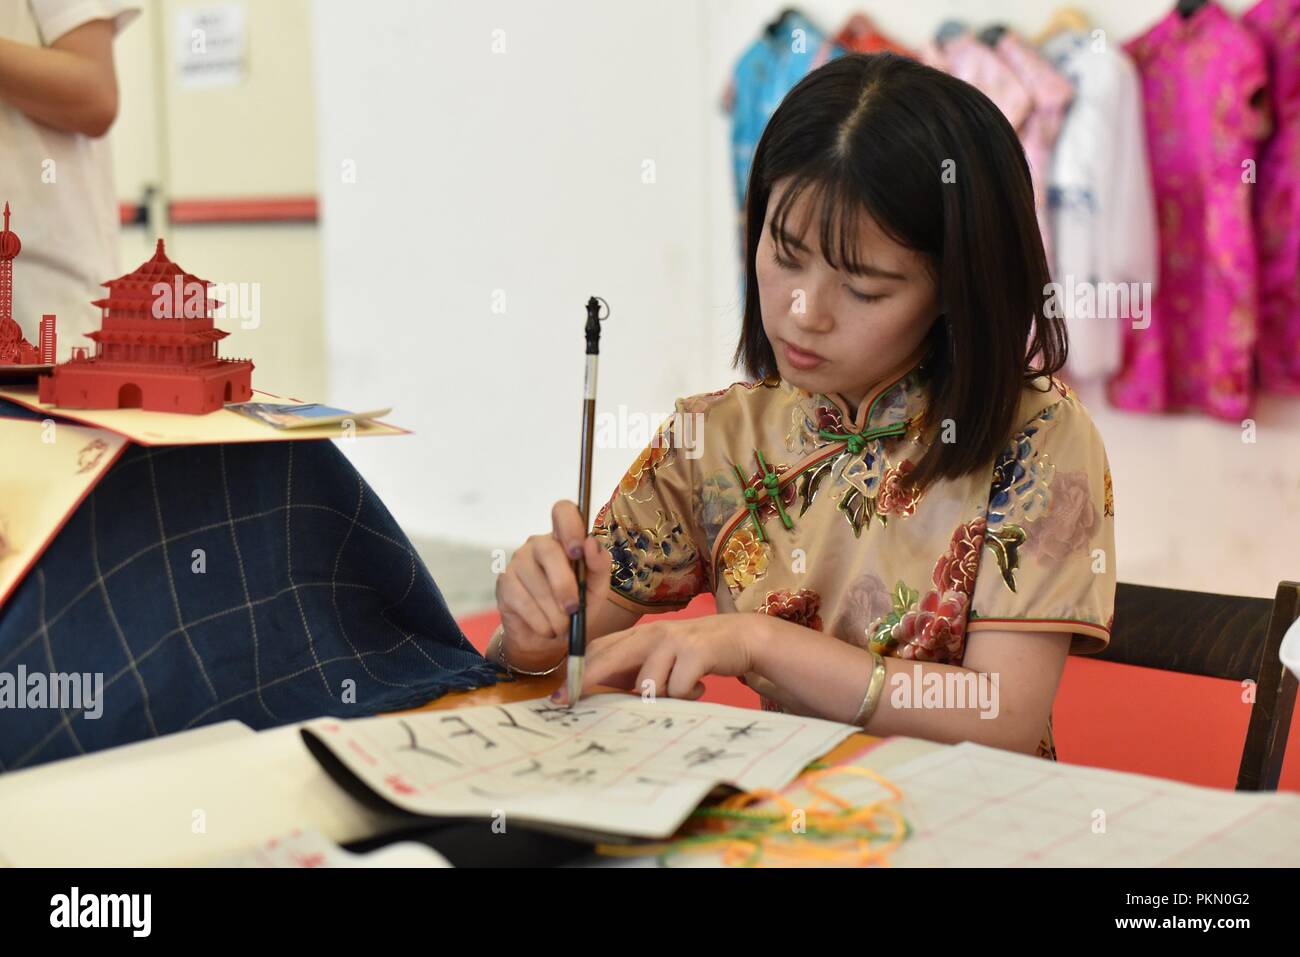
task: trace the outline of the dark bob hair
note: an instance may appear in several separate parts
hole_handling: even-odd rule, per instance
[[[1029,166],[1016,133],[997,106],[974,86],[902,55],[845,54],[805,76],[786,96],[766,126],[754,153],[746,199],[746,281],[743,326],[734,359],[754,380],[780,374],[762,323],[755,260],[773,184],[792,177],[772,220],[773,239],[780,245],[790,207],[801,193],[812,188],[812,210],[820,203],[820,251],[831,267],[851,271],[861,261],[855,253],[861,212],[869,214],[887,236],[927,258],[944,311],[932,330],[930,401],[921,430],[951,419],[957,426],[956,442],[934,442],[908,478],[918,490],[936,478],[956,478],[990,466],[1020,424],[1014,420],[1024,385],[1040,375],[1054,375],[1067,360],[1066,331],[1060,315],[1045,316],[1045,294],[1051,279],[1036,214]]]

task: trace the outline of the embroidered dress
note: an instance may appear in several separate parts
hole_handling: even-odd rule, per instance
[[[736,218],[735,222],[736,252],[739,258],[738,295],[744,296],[746,235],[745,226],[745,198],[754,154],[766,125],[786,95],[806,74],[827,61],[843,54],[844,50],[833,43],[828,43],[824,33],[797,11],[787,11],[771,30],[767,30],[747,48],[738,61],[722,97],[722,108],[731,118],[731,150]]]
[[[1008,66],[1032,97],[1032,107],[1018,131],[1030,170],[1039,227],[1050,269],[1055,262],[1048,199],[1048,181],[1053,149],[1059,135],[1064,117],[1074,95],[1074,87],[1046,58],[1013,31],[1009,30],[1001,35],[995,48],[997,54]]]
[[[788,12],[772,32],[765,31],[744,53],[738,61],[723,97],[723,106],[732,116],[732,160],[736,206],[742,211],[753,155],[766,124],[789,91],[816,65],[844,51],[836,49],[828,55],[820,51],[826,35],[798,12]]]
[[[1245,162],[1258,155],[1259,143],[1267,131],[1267,117],[1258,105],[1266,82],[1266,61],[1258,39],[1216,4],[1210,1],[1185,20],[1175,9],[1145,33],[1124,44],[1142,77],[1146,124],[1160,234],[1160,277],[1148,328],[1125,328],[1123,368],[1109,384],[1110,400],[1120,408],[1141,411],[1197,410],[1238,424],[1253,404],[1257,316],[1257,263],[1251,208],[1253,186],[1247,181]]]
[[[918,52],[923,63],[946,72],[975,86],[997,105],[1014,128],[1019,132],[1033,107],[1033,97],[1007,63],[991,48],[977,39],[969,30],[964,28],[942,41],[927,41]]]
[[[1254,208],[1257,246],[1260,258],[1260,295],[1258,363],[1260,389],[1272,392],[1300,395],[1300,0],[1262,0],[1242,15],[1242,23],[1253,31],[1263,45],[1269,61],[1270,93],[1274,132],[1260,152]]]
[[[963,28],[944,40],[927,42],[920,51],[923,61],[973,85],[997,105],[1015,129],[1023,147],[1030,171],[1037,217],[1050,269],[1054,261],[1047,195],[1047,179],[1053,147],[1065,112],[1073,96],[1073,87],[1037,51],[1011,31],[1006,31],[993,48],[974,36],[968,29]]]
[[[862,14],[853,14],[836,35],[824,41],[814,62],[814,69],[844,52],[869,53],[889,52],[915,59],[917,58],[915,51],[895,41],[880,31],[868,17]]]
[[[921,435],[913,428],[927,400],[930,375],[923,359],[862,402],[856,420],[838,397],[809,393],[776,376],[682,399],[595,518],[593,532],[613,556],[611,601],[637,613],[677,610],[703,591],[714,593],[719,613],[756,612],[774,615],[889,656],[960,665],[969,634],[985,630],[1069,632],[1074,653],[1095,653],[1109,642],[1115,594],[1113,502],[1106,450],[1088,413],[1069,387],[1043,376],[1023,390],[1014,435],[994,462],[957,480],[939,480],[918,496],[901,482],[938,434]],[[1050,721],[1038,753],[1055,758]]]

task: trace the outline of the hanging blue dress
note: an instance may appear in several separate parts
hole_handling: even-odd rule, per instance
[[[787,11],[773,29],[766,30],[742,55],[734,68],[732,80],[732,157],[737,204],[742,210],[753,155],[764,128],[786,94],[812,69],[844,52],[843,48],[833,45],[823,49],[827,36],[797,11]]]

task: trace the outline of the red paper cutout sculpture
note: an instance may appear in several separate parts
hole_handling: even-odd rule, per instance
[[[0,233],[0,365],[20,365],[53,364],[55,353],[54,317],[46,315],[41,322],[40,349],[35,348],[23,338],[21,327],[12,317],[13,287],[13,260],[20,254],[22,246],[19,237],[10,230],[10,207],[6,201],[3,213],[4,228]]]
[[[102,309],[102,328],[86,335],[96,343],[94,356],[87,356],[85,347],[74,347],[72,358],[39,380],[39,400],[65,408],[142,408],[146,410],[199,414],[221,409],[225,403],[250,400],[253,363],[246,359],[225,359],[218,357],[218,342],[229,334],[214,327],[212,311],[222,304],[209,297],[209,282],[188,273],[168,258],[160,238],[154,256],[129,275],[104,283],[110,295],[93,303]]]

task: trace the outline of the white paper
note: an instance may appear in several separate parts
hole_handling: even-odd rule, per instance
[[[247,852],[213,863],[213,867],[315,869],[322,868],[385,867],[408,868],[433,867],[446,868],[451,866],[447,859],[426,845],[410,841],[398,842],[365,854],[352,853],[340,847],[318,831],[310,829],[296,829],[283,836],[271,839]]]
[[[75,775],[64,769],[45,775],[39,767],[23,775],[0,775],[0,858],[14,866],[187,866],[203,864],[239,853],[274,835],[309,825],[340,844],[392,831],[410,819],[397,813],[383,814],[364,807],[336,785],[303,744],[297,724],[122,761],[93,763]]]
[[[0,782],[6,795],[12,795],[17,789],[29,787],[43,788],[64,784],[73,785],[80,776],[95,769],[118,766],[131,762],[159,757],[226,741],[250,737],[255,733],[245,723],[233,719],[180,732],[149,738],[123,745],[8,772],[0,777]]]

